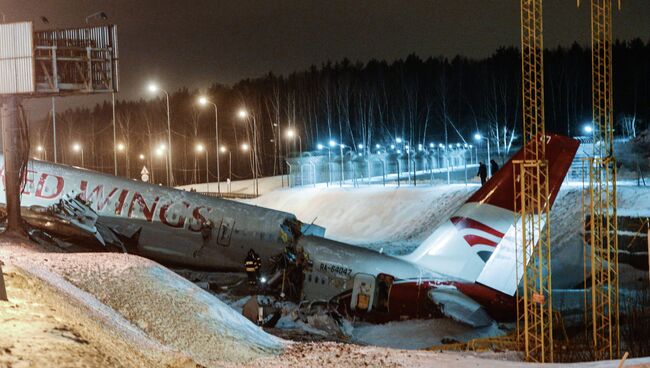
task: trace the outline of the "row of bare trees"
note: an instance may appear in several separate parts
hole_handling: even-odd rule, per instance
[[[220,141],[233,155],[232,179],[252,177],[253,168],[252,154],[259,158],[258,170],[265,176],[285,172],[283,158],[299,149],[297,139],[289,139],[286,134],[290,128],[300,135],[303,151],[316,151],[319,143],[327,149],[329,140],[344,144],[351,150],[366,154],[378,145],[385,149],[398,137],[412,145],[472,143],[474,133],[479,132],[489,139],[496,156],[504,157],[520,143],[521,104],[519,51],[515,48],[500,48],[488,58],[475,60],[462,57],[422,59],[415,55],[391,62],[375,60],[363,63],[349,61],[331,62],[286,76],[278,76],[271,73],[254,79],[243,80],[232,86],[214,84],[205,91],[219,107]],[[576,44],[568,48],[558,48],[545,51],[546,130],[576,136],[591,118],[591,83],[590,50]],[[217,149],[215,145],[214,114],[196,103],[197,91],[181,89],[171,93],[172,142],[174,175],[178,184],[201,182],[206,178],[204,155],[195,153],[195,145],[200,142],[209,148],[210,180],[216,180]],[[125,145],[126,151],[118,154],[120,176],[137,177],[144,164],[152,171],[155,181],[164,183],[164,160],[155,156],[155,148],[166,140],[166,109],[162,100],[117,101],[118,141]],[[650,120],[650,42],[635,40],[614,46],[614,71],[615,111],[620,133],[633,135]],[[105,172],[113,172],[112,108],[108,102],[89,108],[72,109],[57,115],[60,162],[80,165],[79,154],[68,149],[74,141],[85,146],[85,166]],[[33,122],[32,147],[42,144],[52,160],[51,127],[49,121]],[[222,181],[229,176],[228,153],[219,155]],[[236,112],[241,108],[247,109],[256,119],[239,120]],[[253,142],[252,125],[254,120],[257,125],[257,142]],[[253,148],[252,153],[238,148],[245,142]],[[338,147],[331,154],[340,154]]]

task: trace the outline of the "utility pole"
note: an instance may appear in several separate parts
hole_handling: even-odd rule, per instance
[[[114,92],[110,95],[112,95],[112,114],[113,136],[113,140],[114,162],[114,175],[116,176],[118,175],[117,158],[117,153],[116,130],[116,115],[115,98],[115,94]],[[127,154],[127,178],[128,176],[128,152]]]
[[[55,98],[53,97],[51,98],[52,108],[52,113],[53,133],[53,144],[54,162],[58,164],[57,155],[57,149],[56,128],[56,115],[55,102]]]
[[[4,155],[6,207],[7,213],[7,221],[5,234],[22,236],[26,235],[22,222],[20,202],[20,171],[23,154],[22,150],[20,128],[18,122],[18,97],[10,95],[4,97],[1,114],[2,126],[3,151]]]

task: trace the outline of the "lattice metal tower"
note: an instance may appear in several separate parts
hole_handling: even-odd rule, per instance
[[[593,117],[593,156],[588,158],[589,186],[584,194],[588,197],[586,210],[590,220],[586,227],[590,232],[590,236],[584,240],[590,245],[589,252],[585,254],[585,269],[589,268],[591,272],[586,272],[586,284],[591,286],[591,297],[585,305],[587,320],[596,359],[613,359],[620,356],[618,273],[618,251],[616,201],[616,163],[613,147],[613,106],[612,83],[612,0],[591,0],[592,89]]]
[[[516,248],[522,250],[517,259],[519,263],[518,270],[523,270],[523,284],[517,294],[518,300],[518,344],[525,354],[526,361],[545,362],[553,362],[553,349],[550,250],[548,167],[545,157],[545,146],[546,142],[544,117],[542,0],[521,0],[521,34],[524,154],[524,160],[514,161],[515,211],[517,230],[517,242],[522,241]]]

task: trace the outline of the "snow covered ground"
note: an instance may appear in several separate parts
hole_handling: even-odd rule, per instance
[[[447,220],[454,211],[479,187],[476,183],[429,186],[362,186],[358,188],[347,187],[278,189],[251,200],[245,202],[293,213],[304,222],[312,222],[326,228],[326,237],[359,246],[383,251],[388,254],[401,255],[412,251],[443,221]],[[554,257],[552,261],[554,273],[564,275],[553,284],[559,288],[569,288],[582,281],[583,249],[582,232],[582,182],[567,182],[562,187],[551,212],[551,232]],[[618,186],[618,215],[650,217],[650,187],[637,187],[635,182],[620,182]]]
[[[312,223],[326,228],[326,237],[336,240],[379,250],[383,248],[384,252],[391,254],[404,254],[409,252],[422,242],[440,222],[448,219],[452,212],[468,198],[478,187],[477,185],[452,184],[435,186],[363,186],[358,188],[348,187],[328,187],[279,189],[245,202],[293,213],[303,222]]]
[[[37,251],[12,251],[12,247],[0,245],[0,257],[12,267],[18,268],[38,282],[47,284],[63,293],[72,304],[84,306],[91,318],[116,331],[119,337],[134,344],[138,351],[151,351],[157,348],[177,355],[205,366],[213,366],[227,362],[240,362],[280,353],[285,346],[285,342],[265,332],[215,297],[192,283],[154,262],[135,256],[112,253],[44,253]]]

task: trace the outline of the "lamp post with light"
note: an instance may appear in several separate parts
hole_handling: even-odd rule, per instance
[[[205,152],[206,173],[206,192],[210,194],[209,187],[209,166],[208,155],[208,151],[205,146],[202,145],[204,144],[197,144],[195,148],[197,153],[200,153]]]
[[[76,152],[80,152],[81,156],[81,167],[84,167],[84,152],[83,147],[82,145],[78,143],[74,143],[72,147],[73,151]]]
[[[199,104],[205,106],[209,104],[214,107],[215,117],[215,132],[216,144],[215,148],[217,151],[217,166],[216,164],[217,172],[217,178],[218,194],[220,195],[221,191],[220,190],[220,163],[218,157],[218,152],[220,145],[219,139],[218,122],[218,110],[217,105],[203,96],[198,99]]]
[[[487,160],[488,162],[486,164],[488,173],[488,177],[492,177],[491,169],[491,165],[490,146],[490,142],[489,138],[485,137],[481,137],[483,136],[479,133],[476,133],[474,136],[475,140],[480,141],[484,140],[487,141]]]
[[[157,85],[153,83],[148,85],[148,89],[151,93],[162,92],[165,94],[166,98],[167,124],[167,136],[168,134],[167,141],[168,139],[167,156],[168,186],[173,185],[173,175],[172,162],[171,135],[170,112],[170,107],[169,96],[168,92],[161,88]]]
[[[296,133],[293,129],[289,129],[286,134],[289,139],[294,139],[292,138],[297,137],[299,142],[299,156],[298,163],[300,168],[301,182],[301,186],[303,186],[303,179],[302,158],[302,144],[300,135],[296,134]]]
[[[130,177],[129,162],[128,152],[128,148],[126,144],[120,142],[116,144],[115,149],[116,152],[124,152],[125,156],[126,174],[127,177]],[[116,163],[116,170],[115,174],[117,177],[117,160]]]
[[[218,149],[221,153],[225,153],[228,152],[229,158],[229,173],[228,182],[230,183],[232,180],[232,152],[225,147],[226,146],[222,146]],[[229,186],[229,193],[230,191],[230,184]]]
[[[252,126],[253,134],[253,147],[252,151],[253,159],[253,173],[254,179],[255,195],[257,196],[259,195],[258,172],[257,151],[258,153],[257,146],[257,137],[256,120],[254,114],[249,114],[247,110],[241,109],[238,113],[238,117],[243,120],[244,119],[252,118],[253,128]],[[243,149],[244,144],[243,143],[242,148]]]
[[[168,160],[169,156],[168,154],[164,154],[167,148],[164,144],[162,144],[157,148],[155,150],[155,155],[158,157],[163,158],[165,159],[166,177],[167,186],[171,185],[170,184],[170,177],[169,164]]]
[[[43,160],[47,161],[47,154],[43,146],[42,145],[38,145],[36,149],[39,154],[39,158]]]
[[[251,170],[253,174],[255,179],[254,184],[255,190],[255,194],[258,195],[257,181],[257,177],[255,171],[255,165],[254,152],[252,152],[250,145],[247,143],[242,143],[241,145],[241,149],[244,153],[249,152],[249,162],[251,162],[251,155],[253,155],[253,160],[252,158],[253,165],[252,170]]]

